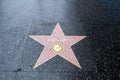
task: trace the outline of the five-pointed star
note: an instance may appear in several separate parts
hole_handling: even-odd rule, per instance
[[[81,67],[73,52],[71,48],[72,45],[85,38],[87,36],[65,36],[58,22],[54,30],[50,36],[44,36],[34,35],[30,35],[30,37],[36,41],[44,46],[45,46],[45,47],[39,57],[34,67],[35,68],[39,66],[49,60],[57,55],[61,56],[63,58],[73,64],[80,68],[81,68]]]

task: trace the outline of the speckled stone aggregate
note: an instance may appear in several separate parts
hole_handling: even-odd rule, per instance
[[[118,80],[119,71],[118,70],[118,54],[120,54],[120,0],[0,0],[0,80]],[[63,31],[65,35],[80,35],[78,36],[86,35],[87,38],[72,46],[72,48],[78,60],[82,67],[82,69],[80,69],[61,58],[61,57],[57,56],[34,70],[33,67],[40,54],[43,49],[43,46],[29,38],[29,35],[50,35],[52,32],[57,22],[59,22]]]

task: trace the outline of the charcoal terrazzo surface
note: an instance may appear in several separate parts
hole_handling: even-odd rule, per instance
[[[0,80],[118,80],[119,78],[118,62],[119,58],[118,59],[118,54],[120,54],[120,22],[119,24],[120,18],[120,0],[58,0],[4,0],[0,0]],[[44,47],[30,38],[29,35],[50,35],[54,28],[57,22],[59,22],[63,31],[64,31],[65,35],[73,35],[86,36],[88,37],[72,46],[72,48],[78,60],[82,67],[82,69],[80,69],[58,56],[57,56],[35,69],[33,67],[40,54]]]

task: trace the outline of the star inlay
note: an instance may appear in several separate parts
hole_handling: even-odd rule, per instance
[[[50,36],[36,35],[30,35],[30,37],[36,41],[44,46],[44,48],[37,61],[34,67],[35,68],[39,66],[49,60],[58,55],[59,56],[63,58],[76,66],[80,68],[81,68],[81,67],[73,51],[72,50],[71,46],[78,42],[86,37],[87,36],[65,36],[59,24],[58,22],[55,28]]]

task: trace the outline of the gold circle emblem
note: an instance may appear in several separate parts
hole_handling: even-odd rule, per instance
[[[61,45],[57,44],[56,43],[53,47],[54,52],[57,52],[58,53],[62,51],[63,49],[63,47]]]

